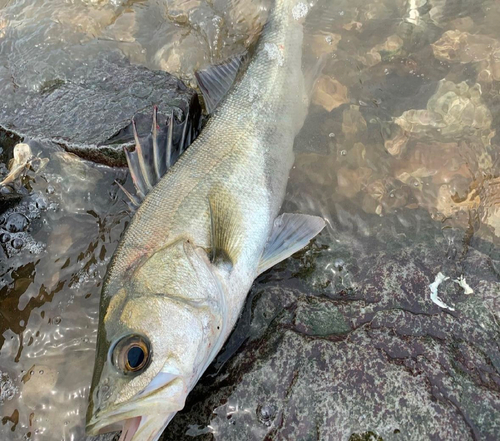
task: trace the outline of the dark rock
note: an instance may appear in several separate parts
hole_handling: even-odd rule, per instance
[[[0,215],[4,213],[9,209],[16,205],[22,200],[23,196],[8,187],[0,187]]]
[[[2,232],[1,234],[0,232],[0,243],[4,243],[8,242],[11,238],[10,234],[6,232]]]
[[[3,96],[4,106],[0,107],[0,125],[7,133],[44,141],[50,140],[62,146],[66,149],[88,159],[112,165],[125,165],[125,160],[121,146],[134,140],[130,129],[125,137],[116,136],[130,125],[131,119],[140,112],[148,115],[147,124],[139,124],[139,132],[145,134],[150,131],[152,107],[158,104],[159,112],[168,115],[173,111],[178,119],[183,119],[189,107],[196,111],[189,113],[195,125],[201,124],[201,112],[196,92],[188,88],[177,78],[165,72],[150,70],[144,67],[132,65],[125,57],[117,52],[109,52],[88,58],[85,63],[78,63],[70,75],[62,79],[51,80],[37,91],[29,87],[17,86],[12,88],[12,97]],[[0,69],[3,75],[11,75],[15,85],[16,71],[12,71],[6,56],[4,69]]]
[[[13,248],[18,250],[21,249],[24,245],[24,241],[20,238],[14,238],[11,243],[11,244]]]
[[[26,216],[20,213],[15,212],[9,215],[6,220],[4,228],[11,233],[15,233],[25,231],[28,226],[29,222]]]

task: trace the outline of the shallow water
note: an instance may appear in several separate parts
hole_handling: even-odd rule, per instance
[[[31,195],[19,205],[6,211],[1,217],[2,227],[10,231],[8,240],[4,244],[1,272],[2,319],[1,323],[1,369],[2,439],[81,439],[83,435],[82,423],[93,363],[101,279],[128,217],[120,200],[116,198],[116,185],[112,184],[117,175],[115,170],[83,161],[74,155],[41,147],[39,153],[50,160],[42,173],[31,178]],[[27,220],[17,228],[11,221],[18,218]],[[21,249],[12,246],[15,240],[21,240]],[[96,195],[96,185],[105,190]]]
[[[362,263],[379,244],[396,245],[410,237],[417,242],[420,233],[432,228],[437,252],[443,254],[444,265],[428,276],[430,284],[439,270],[448,270],[446,259],[465,259],[474,245],[490,256],[491,266],[486,272],[496,281],[493,290],[483,291],[480,279],[469,279],[480,314],[478,321],[490,324],[498,336],[499,298],[497,243],[500,233],[499,121],[500,89],[500,4],[495,1],[398,0],[320,2],[306,20],[304,71],[308,71],[320,56],[325,62],[314,89],[309,116],[296,141],[296,158],[284,209],[325,216],[329,226],[295,272],[280,265],[259,278],[251,297],[276,284],[295,288],[306,279],[311,295],[337,296],[360,290],[354,269],[343,270],[347,249]],[[10,236],[2,245],[0,340],[0,438],[8,440],[82,440],[83,422],[93,362],[100,286],[106,266],[130,216],[114,181],[124,171],[84,162],[47,142],[34,145],[34,153],[50,160],[44,169],[25,180],[28,192],[20,206],[1,215],[0,222]],[[43,88],[60,79],[75,81],[71,69],[102,52],[119,51],[136,64],[169,71],[192,84],[194,70],[243,51],[254,40],[266,18],[269,1],[208,1],[60,2],[0,0],[0,93],[10,105],[24,106],[16,100],[15,87]],[[268,432],[268,425],[255,425],[254,409],[233,409],[230,402],[217,408],[211,425],[184,427],[191,435],[212,433],[215,438],[234,413],[251,428],[252,439],[262,439]],[[212,370],[220,369],[253,333],[248,310]],[[451,306],[457,299],[450,280],[441,298]],[[10,158],[12,146],[3,138],[2,163]],[[12,246],[14,239],[23,241],[18,250]]]

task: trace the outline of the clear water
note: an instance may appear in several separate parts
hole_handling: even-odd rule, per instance
[[[347,228],[359,237],[359,253],[391,223],[412,231],[424,223],[439,223],[452,252],[461,252],[460,244],[476,236],[496,246],[500,233],[499,121],[500,97],[500,2],[492,0],[461,2],[441,0],[355,0],[330,2],[321,0],[306,21],[305,70],[320,56],[327,60],[316,84],[309,116],[296,142],[296,160],[285,205],[288,210],[324,215],[328,222],[327,239],[335,244],[337,227]],[[124,171],[88,163],[42,143],[35,153],[50,160],[43,171],[29,179],[30,196],[24,200],[32,206],[14,209],[28,216],[27,231],[13,233],[3,248],[0,275],[0,440],[81,440],[94,353],[100,286],[107,264],[130,217],[113,181]],[[265,19],[270,1],[177,0],[153,1],[52,1],[0,0],[0,96],[15,100],[16,84],[36,89],[60,78],[71,79],[72,68],[103,51],[120,51],[136,64],[169,71],[192,84],[194,70],[245,50],[257,36]],[[498,321],[498,298],[487,298],[484,303]],[[335,280],[335,262],[329,262],[324,269]],[[19,251],[10,245],[16,236],[24,242]],[[1,218],[4,230],[11,212]],[[396,229],[391,240],[398,241]]]

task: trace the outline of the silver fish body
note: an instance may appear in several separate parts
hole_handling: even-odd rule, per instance
[[[296,0],[277,0],[249,65],[215,112],[200,135],[147,196],[135,214],[110,264],[102,292],[97,354],[90,400],[87,429],[92,434],[122,427],[122,440],[156,440],[175,413],[183,407],[186,396],[220,349],[234,326],[254,279],[267,266],[261,263],[271,237],[280,237],[283,245],[288,238],[272,233],[284,198],[289,172],[293,162],[293,142],[304,121],[308,105],[301,66],[303,30],[295,8],[306,6]],[[323,226],[316,221],[314,236]]]

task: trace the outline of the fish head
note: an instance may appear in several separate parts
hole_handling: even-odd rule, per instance
[[[157,439],[176,412],[183,408],[187,395],[222,346],[226,318],[224,277],[210,261],[204,249],[194,247],[189,240],[179,240],[153,253],[119,284],[106,283],[101,301],[101,310],[96,359],[87,415],[87,432],[92,435],[122,429],[121,441],[153,441]]]

